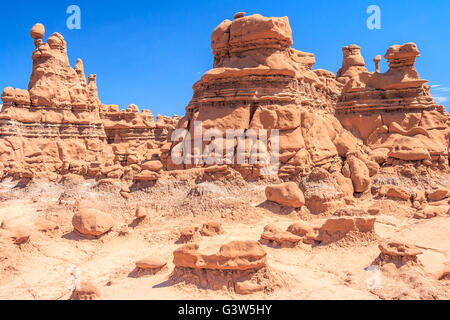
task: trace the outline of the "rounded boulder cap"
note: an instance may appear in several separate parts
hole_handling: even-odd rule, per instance
[[[245,16],[245,12],[239,12],[235,14],[234,17],[235,20],[241,18],[243,18]]]
[[[43,24],[37,23],[32,27],[30,31],[30,35],[33,39],[37,40],[39,39],[43,39],[45,34],[45,28]]]
[[[381,61],[381,55],[379,55],[375,56],[376,57],[372,60],[375,62],[377,62]]]

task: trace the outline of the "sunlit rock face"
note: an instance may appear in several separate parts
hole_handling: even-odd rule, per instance
[[[73,67],[69,64],[66,42],[60,34],[54,33],[44,43],[45,27],[39,23],[29,31],[36,47],[32,55],[33,67],[27,91],[8,87],[2,93],[3,108],[0,114],[0,143],[1,177],[42,178],[58,181],[69,174],[98,179],[157,180],[163,172],[182,169],[203,168],[215,179],[233,172],[247,180],[264,178],[267,174],[267,161],[276,160],[276,171],[269,173],[286,180],[302,180],[307,203],[330,203],[329,207],[339,207],[350,194],[370,191],[371,180],[382,168],[408,165],[423,166],[427,170],[448,171],[449,137],[449,114],[432,99],[426,80],[421,79],[414,65],[420,54],[414,43],[390,46],[385,55],[390,67],[385,73],[380,70],[381,55],[374,57],[375,72],[369,72],[360,46],[350,45],[343,48],[343,63],[336,76],[328,70],[313,70],[315,55],[293,49],[293,39],[288,17],[267,17],[238,13],[233,20],[225,20],[212,32],[211,41],[214,64],[193,87],[193,96],[182,118],[157,116],[132,104],[122,111],[115,105],[103,105],[99,99],[96,75],[85,76],[83,62],[79,58]],[[307,188],[316,183],[324,183],[336,192],[323,193]],[[173,151],[183,149],[184,163],[173,162]],[[172,134],[175,129],[185,129],[188,134],[176,140]],[[212,162],[207,162],[203,152],[211,149]],[[242,150],[243,162],[238,163],[236,150]],[[205,133],[215,132],[214,138],[204,141]],[[227,130],[234,130],[237,135],[227,136]],[[196,124],[201,122],[201,128],[196,131]],[[213,158],[218,152],[223,157]]]
[[[82,60],[78,58],[73,69],[69,64],[66,42],[61,34],[55,33],[44,42],[45,28],[42,24],[36,24],[29,33],[34,40],[35,49],[32,55],[33,64],[28,89],[5,88],[1,96],[4,105],[0,114],[0,158],[2,162],[1,178],[9,176],[16,178],[40,178],[58,181],[68,174],[81,176],[85,178],[100,178],[131,179],[142,171],[141,162],[148,160],[159,160],[159,149],[164,143],[169,132],[175,125],[178,118],[160,117],[155,122],[152,113],[146,109],[141,113],[137,107],[133,105],[121,112],[117,106],[108,106],[101,103],[97,90],[97,75],[91,75],[86,79]]]

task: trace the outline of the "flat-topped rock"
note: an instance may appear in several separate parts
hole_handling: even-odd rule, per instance
[[[146,270],[157,270],[162,268],[166,266],[167,262],[157,257],[151,256],[140,260],[135,263],[137,268],[139,269]]]

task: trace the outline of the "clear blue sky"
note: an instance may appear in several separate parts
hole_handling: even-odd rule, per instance
[[[96,73],[101,101],[106,104],[118,104],[122,109],[133,102],[141,108],[150,108],[154,114],[182,115],[192,95],[192,86],[212,65],[213,60],[210,44],[211,31],[224,19],[231,19],[236,12],[258,13],[268,16],[288,16],[293,32],[295,49],[315,53],[317,62],[315,67],[329,70],[335,73],[342,63],[342,47],[354,43],[360,45],[369,70],[373,71],[372,57],[380,53],[383,57],[389,45],[416,42],[422,55],[415,64],[420,74],[433,86],[433,95],[448,108],[450,100],[450,0],[421,0],[342,0],[338,1],[328,0],[257,0],[249,1],[227,0],[216,1],[206,0],[178,1],[101,1],[59,0],[55,1],[2,1],[2,14],[0,64],[0,87],[12,86],[26,89],[31,69],[31,55],[34,47],[28,31],[35,22],[42,22],[47,28],[46,38],[54,32],[60,32],[68,42],[68,52],[72,67],[78,57],[83,58],[86,74]],[[381,7],[382,30],[369,30],[366,26],[367,15],[366,10],[371,3]],[[68,30],[66,26],[66,8],[74,3],[81,8],[81,30]],[[388,67],[382,62],[382,72]]]

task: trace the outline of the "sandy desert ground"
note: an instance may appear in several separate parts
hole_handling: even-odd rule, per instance
[[[450,295],[449,276],[439,280],[448,266],[450,250],[450,216],[442,216],[429,219],[411,219],[414,210],[391,200],[375,201],[381,212],[376,216],[375,234],[353,237],[349,236],[328,245],[309,245],[302,243],[293,248],[277,248],[266,246],[268,266],[283,286],[273,290],[244,296],[228,291],[203,290],[192,284],[174,283],[168,279],[173,269],[173,251],[183,244],[175,244],[183,227],[218,220],[226,233],[212,237],[202,237],[198,242],[203,253],[214,253],[219,246],[233,240],[259,240],[265,225],[272,224],[285,228],[295,222],[306,220],[311,223],[321,221],[328,216],[308,214],[304,208],[299,210],[287,209],[266,201],[263,184],[243,182],[205,182],[198,184],[182,180],[157,182],[154,187],[133,191],[131,198],[126,200],[119,196],[120,184],[98,186],[93,180],[79,186],[33,183],[23,187],[12,181],[1,183],[0,228],[1,249],[0,254],[0,299],[69,299],[75,279],[88,280],[96,284],[102,292],[102,299],[330,299],[448,299]],[[366,270],[380,254],[378,246],[381,239],[402,241],[416,245],[423,253],[416,263],[411,262],[398,266],[388,262],[379,268],[380,282],[370,285],[371,272]],[[113,230],[101,238],[87,238],[74,231],[71,221],[75,207],[80,205],[100,209],[113,215],[115,223]],[[168,265],[155,275],[138,273],[135,269],[135,262],[148,256],[153,256],[167,261]],[[17,227],[31,236],[29,242],[21,245],[15,245],[8,239],[8,233]],[[148,208],[148,217],[139,223],[133,220],[137,206]],[[358,199],[354,207],[365,209],[375,204],[371,200]],[[126,225],[130,233],[125,235],[119,231]]]

